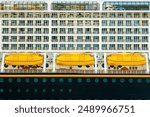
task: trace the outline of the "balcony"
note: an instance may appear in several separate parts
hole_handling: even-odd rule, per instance
[[[49,42],[49,39],[44,39],[43,42]]]
[[[66,50],[66,47],[59,47],[59,50]]]
[[[124,49],[128,50],[132,50],[132,48],[131,47],[127,47]]]
[[[67,50],[75,50],[75,47],[68,47]]]
[[[33,31],[28,31],[25,33],[29,34],[33,34]]]
[[[148,50],[148,48],[146,47],[142,47],[142,50]]]
[[[41,42],[41,39],[35,39],[35,42]]]
[[[49,31],[44,31],[43,34],[49,34]]]
[[[85,34],[91,34],[93,32],[89,31],[85,31]]]
[[[33,26],[33,23],[27,23],[26,26]]]
[[[19,39],[19,42],[25,42],[25,39]]]
[[[19,47],[18,50],[25,50],[25,49],[24,45],[23,47]]]
[[[17,47],[11,47],[11,50],[17,50]]]
[[[52,39],[52,42],[58,42],[58,39]]]
[[[108,48],[106,47],[102,47],[102,50],[108,50]]]
[[[33,42],[33,39],[27,39],[27,42]]]
[[[49,47],[43,47],[43,50],[49,50]]]
[[[25,34],[25,31],[19,31],[18,35],[19,34]]]
[[[99,26],[99,23],[93,23],[93,26]]]
[[[9,39],[3,39],[2,42],[9,42]]]
[[[92,40],[90,39],[85,39],[85,42],[92,42]]]
[[[77,50],[83,50],[83,47],[77,47]]]
[[[56,47],[52,47],[52,50],[58,50],[58,48]]]
[[[41,26],[43,24],[39,23],[35,23],[35,26]]]
[[[34,34],[42,34],[42,32],[40,31],[35,31]]]
[[[99,47],[93,47],[93,50],[99,50]]]
[[[93,42],[99,42],[99,39],[93,39]]]
[[[66,26],[66,23],[60,23],[60,26]]]
[[[93,31],[93,34],[99,34],[99,31]]]
[[[77,39],[77,42],[83,42],[83,39]]]
[[[9,50],[9,47],[2,47],[2,50]]]
[[[40,47],[35,47],[35,50],[42,50],[42,48]]]
[[[92,47],[85,47],[85,50],[92,50]]]
[[[74,40],[72,39],[68,39],[68,42],[74,42]]]
[[[9,22],[5,23],[2,23],[2,26],[9,26]]]
[[[2,34],[9,34],[9,31],[2,31]]]
[[[17,39],[11,39],[10,42],[17,42]]]
[[[54,26],[58,26],[58,23],[53,23],[50,25]]]
[[[32,47],[27,47],[26,50],[34,50],[34,48]]]
[[[67,26],[74,26],[74,23],[68,23]]]
[[[77,31],[77,34],[83,34],[83,31]]]

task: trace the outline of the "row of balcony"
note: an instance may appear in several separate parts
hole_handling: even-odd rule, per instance
[[[109,48],[103,47],[102,50],[142,50],[140,51],[144,50],[148,50],[148,48],[139,48],[141,47],[137,48],[138,47],[134,48],[129,47],[123,48],[124,47],[116,48],[118,47],[114,48],[116,47],[111,47]]]
[[[39,13],[35,12],[37,13],[32,12],[28,13],[24,12],[16,13],[16,12],[14,13],[2,13],[1,17],[4,18],[101,18],[99,17],[104,18],[148,18],[150,17],[149,13],[108,13],[110,12],[106,13],[96,13],[92,12],[94,13],[90,12],[68,12],[58,13],[60,12],[45,13],[43,12]]]
[[[117,20],[119,21],[115,20],[117,21],[113,20],[103,20],[102,22],[102,26],[149,26],[148,20],[125,20],[127,21],[121,20]]]
[[[9,31],[11,32],[7,31],[2,31],[2,34],[49,34],[49,32],[47,31],[44,32],[40,31],[33,31],[35,32],[27,31],[18,31],[20,32],[14,31]]]
[[[148,42],[148,39],[102,39],[102,42],[109,42],[107,43],[112,42]]]
[[[17,44],[16,46],[6,47],[8,46],[4,46],[3,45],[2,50],[49,50],[49,46],[43,46],[45,47],[38,46],[32,47],[34,46],[29,47],[21,46],[17,47]]]
[[[2,22],[2,26],[49,26],[49,20],[42,20],[44,21],[38,20],[33,20],[35,21],[31,20],[3,20]]]
[[[99,50],[99,47],[75,47],[77,48],[73,47],[52,47],[52,50]],[[42,47],[44,48],[40,47],[25,47],[27,48],[23,47],[9,47],[11,48],[7,47],[2,47],[2,50],[49,50],[49,47]]]
[[[121,12],[123,13],[111,13],[107,12],[109,13],[102,13],[102,16],[100,17],[105,18],[149,18],[149,13],[129,13],[123,12],[125,13]]]
[[[102,30],[102,34],[149,34],[149,29],[147,28],[108,28],[110,29],[106,28],[103,28]]]
[[[99,47],[52,47],[52,50],[99,50]]]
[[[52,42],[99,42],[99,39],[92,39],[94,40],[90,39],[84,39],[86,40],[80,39],[69,39],[67,40],[63,39],[57,40],[59,39],[52,39]]]
[[[10,23],[12,24],[6,23],[2,23],[2,26],[49,26],[49,23],[42,23],[44,24],[38,23],[34,23],[36,24],[30,23],[25,23],[27,24],[23,23],[19,24],[15,23]]]
[[[143,32],[139,31],[127,31],[125,32],[121,31],[115,32],[117,31],[109,31],[111,32],[107,31],[102,31],[102,34],[149,34],[149,32],[147,31],[141,31]]]
[[[67,23],[64,21],[65,22],[60,21],[60,23],[54,22],[53,21],[51,25],[54,26],[99,26],[99,21],[95,22],[92,23],[91,21],[83,23],[83,21],[79,21],[75,22],[76,21],[69,23],[71,22]]]
[[[28,13],[24,12],[16,13],[17,12],[13,13],[2,13],[2,18],[100,18],[100,13],[94,13],[88,12],[90,13],[85,12],[87,13],[80,12],[78,13],[79,12],[75,13],[77,12],[71,13],[66,13],[68,12],[60,13],[56,13],[54,12],[50,13],[38,12],[40,13],[36,12],[37,13],[32,12]]]
[[[2,39],[2,42],[49,42],[49,39]]]
[[[99,34],[99,31],[92,31],[94,32],[90,31],[84,31],[86,32],[80,31],[76,32],[72,31],[67,31],[69,32],[63,31],[59,31],[61,32],[55,31],[50,32],[53,34]]]
[[[102,50],[148,50],[148,45],[146,44],[131,44],[133,45],[129,44],[123,44],[125,45],[121,44],[116,45],[118,44],[102,44]]]
[[[86,29],[80,28],[75,29],[77,28],[52,28],[52,29],[51,33],[54,34],[99,34],[99,28],[92,28],[94,29],[90,28],[84,28]]]

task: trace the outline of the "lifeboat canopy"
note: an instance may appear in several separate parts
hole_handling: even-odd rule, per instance
[[[68,66],[73,66],[84,65],[82,66],[87,65],[94,65],[94,58],[91,54],[87,53],[79,53],[75,52],[77,53],[65,53],[59,54],[56,58],[56,63],[57,65]]]
[[[5,56],[5,64],[10,65],[14,65],[21,66],[19,65],[27,66],[31,65],[35,66],[36,65],[41,66],[43,63],[44,59],[43,55],[36,53],[13,53]]]
[[[118,65],[125,66],[142,66],[146,64],[146,59],[143,55],[136,53],[113,53],[115,54],[111,54],[107,56],[107,64],[109,65],[120,66]]]

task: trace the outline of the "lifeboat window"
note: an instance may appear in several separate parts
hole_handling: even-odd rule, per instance
[[[83,67],[81,66],[83,65],[78,65],[79,68]]]
[[[118,68],[121,68],[122,66],[123,65],[118,65]]]
[[[102,68],[104,68],[104,62],[102,65]]]
[[[21,67],[24,67],[24,65],[21,65]]]
[[[9,66],[6,64],[4,64],[4,67],[7,68]]]
[[[13,65],[11,66],[15,68],[16,66],[17,65]]]
[[[87,65],[85,66],[88,68],[91,66]]]
[[[46,63],[46,68],[50,66],[48,65],[50,64]]]

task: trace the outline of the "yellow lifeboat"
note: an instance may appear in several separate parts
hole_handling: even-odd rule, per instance
[[[126,66],[142,66],[146,64],[146,60],[144,56],[136,53],[114,53],[116,54],[112,54],[107,56],[107,64],[110,65],[119,66],[117,65]]]
[[[94,57],[88,53],[61,53],[63,54],[59,54],[56,58],[56,64],[59,65],[66,66],[70,66],[85,65],[94,65]]]
[[[7,55],[5,57],[5,64],[10,65],[17,65],[18,66],[22,65],[27,66],[31,65],[36,66],[34,65],[39,65],[39,66],[43,64],[44,58],[42,55],[35,53],[15,53]]]

